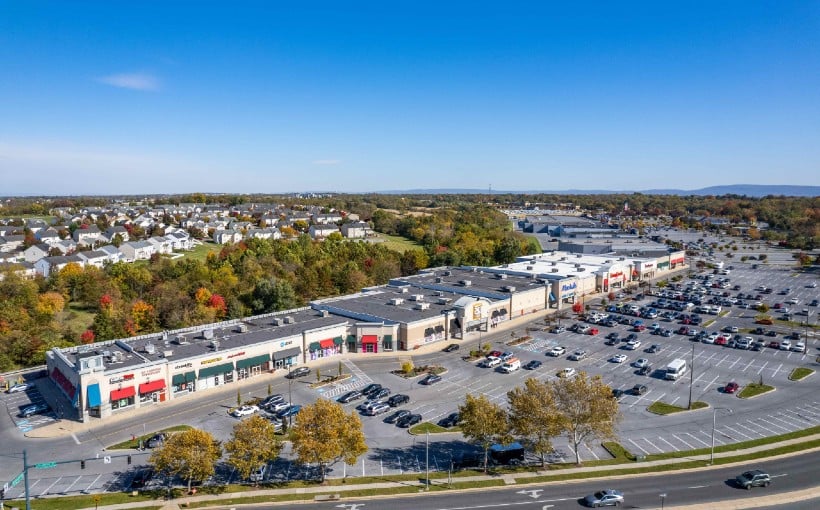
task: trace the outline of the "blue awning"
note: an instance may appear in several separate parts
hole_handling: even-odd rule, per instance
[[[556,301],[556,300],[552,292],[549,292],[549,301],[553,301],[552,302]]]
[[[99,384],[92,384],[87,387],[87,397],[88,407],[93,408],[101,406],[101,394]]]

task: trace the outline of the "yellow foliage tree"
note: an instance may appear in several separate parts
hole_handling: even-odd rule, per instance
[[[65,305],[65,298],[59,293],[51,291],[50,292],[46,292],[38,296],[37,309],[37,313],[45,315],[54,315],[62,311]]]
[[[212,294],[208,289],[204,287],[199,287],[195,293],[195,299],[198,304],[202,305],[206,305],[210,298]]]
[[[186,479],[189,493],[193,481],[202,481],[214,474],[216,463],[220,458],[222,454],[221,446],[209,432],[198,429],[190,429],[173,434],[161,447],[154,449],[148,461],[158,471]]]
[[[283,446],[276,436],[273,424],[266,419],[258,415],[254,415],[249,418],[241,421],[234,426],[232,437],[224,446],[229,455],[228,462],[235,468],[242,478],[248,478],[256,468],[279,455]]]
[[[155,329],[156,321],[154,306],[142,300],[138,300],[131,306],[131,317],[134,325],[135,333],[141,333],[150,332]]]

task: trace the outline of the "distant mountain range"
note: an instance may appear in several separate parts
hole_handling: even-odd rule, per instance
[[[687,196],[694,195],[698,196],[713,195],[735,195],[753,197],[762,197],[770,195],[781,196],[810,197],[820,196],[820,186],[778,185],[733,184],[729,185],[712,186],[693,190],[671,189],[653,189],[638,191],[638,193],[650,195],[676,195]],[[573,195],[604,194],[633,194],[637,191],[599,190],[581,190],[577,189],[559,190],[522,190],[516,191],[494,190],[444,188],[440,189],[389,190],[377,192],[385,194],[550,194]]]

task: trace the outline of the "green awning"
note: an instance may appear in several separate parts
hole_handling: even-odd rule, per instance
[[[247,358],[241,359],[236,361],[236,369],[245,369],[254,366],[258,366],[270,361],[271,358],[269,354],[265,354]]]
[[[659,268],[661,268],[669,266],[669,262],[661,262],[657,264],[658,269]]]
[[[342,345],[344,342],[344,340],[342,336],[338,336],[334,338],[333,339],[333,343],[336,345]]]
[[[355,343],[356,341],[356,336],[354,335],[348,335],[347,338],[347,342],[350,343]]]
[[[177,386],[175,385],[180,385],[186,383],[195,381],[196,377],[196,373],[194,371],[190,371],[185,373],[176,374],[172,376],[172,385]]]
[[[320,343],[318,342],[311,342],[313,343],[309,344],[309,351],[317,351],[321,349]]]
[[[222,364],[204,368],[199,369],[199,378],[207,377],[225,373],[233,371],[234,367],[233,361],[231,362]]]

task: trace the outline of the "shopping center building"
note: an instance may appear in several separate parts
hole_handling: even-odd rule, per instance
[[[434,342],[464,338],[474,331],[488,331],[507,321],[535,317],[567,306],[588,295],[622,288],[631,283],[662,276],[684,264],[683,252],[652,258],[606,257],[553,252],[520,258],[517,262],[493,267],[454,267],[427,269],[416,275],[393,279],[387,285],[364,289],[356,294],[314,301],[308,307],[171,331],[66,348],[54,348],[47,353],[47,372],[62,398],[61,408],[73,407],[79,420],[103,419],[136,408],[155,405],[276,371],[341,355],[410,351]]]

